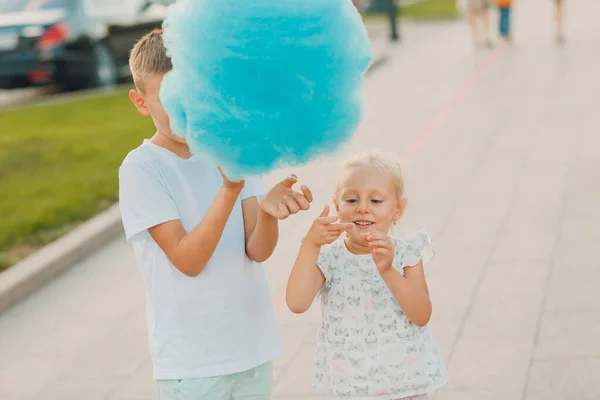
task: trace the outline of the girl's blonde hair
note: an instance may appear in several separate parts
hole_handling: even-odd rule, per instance
[[[402,169],[400,162],[393,154],[377,150],[372,150],[354,154],[345,161],[341,166],[342,172],[355,167],[368,166],[374,167],[388,176],[392,181],[396,189],[397,200],[403,199],[404,193],[404,181]],[[339,179],[336,188],[336,197],[339,190]]]

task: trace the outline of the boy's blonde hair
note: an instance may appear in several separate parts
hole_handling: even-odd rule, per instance
[[[158,75],[163,75],[172,70],[173,66],[170,57],[168,57],[166,48],[164,46],[162,29],[155,29],[141,38],[135,45],[130,53],[129,64],[135,86],[141,90],[143,84],[143,80],[148,77]]]
[[[397,200],[403,199],[404,193],[404,182],[401,164],[398,159],[389,153],[376,150],[361,152],[353,155],[344,162],[341,167],[343,171],[354,168],[364,166],[370,166],[375,168],[389,177],[392,181],[396,190]],[[336,186],[336,197],[339,191],[339,180]]]

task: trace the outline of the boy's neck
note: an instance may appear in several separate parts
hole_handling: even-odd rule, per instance
[[[187,144],[176,141],[157,131],[154,136],[149,140],[154,144],[158,146],[162,147],[172,152],[179,157],[183,159],[188,159],[192,157],[189,147]]]

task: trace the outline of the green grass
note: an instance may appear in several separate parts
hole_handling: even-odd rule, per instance
[[[430,19],[453,18],[457,17],[459,13],[456,7],[456,0],[423,0],[402,7],[397,11],[399,16],[414,19]],[[385,18],[386,14],[376,13],[367,13],[365,16],[365,20]]]
[[[8,267],[37,249],[63,235],[79,223],[88,219],[118,200],[118,169],[125,155],[153,133],[152,121],[138,114],[128,98],[126,88],[113,94],[65,103],[8,111],[0,113],[0,270]]]

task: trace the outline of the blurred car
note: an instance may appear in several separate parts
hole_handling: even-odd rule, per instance
[[[0,0],[0,89],[57,84],[68,90],[111,86],[121,80],[130,77],[128,62],[129,51],[138,39],[153,28],[160,27],[166,15],[166,6],[174,0]]]

